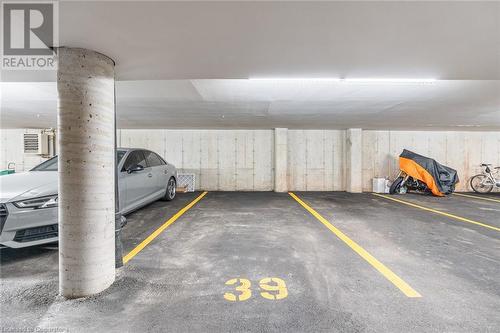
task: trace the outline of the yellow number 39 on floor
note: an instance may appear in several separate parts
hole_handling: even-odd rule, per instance
[[[267,277],[269,278],[264,278],[259,281],[259,286],[261,290],[263,290],[260,294],[262,297],[271,300],[278,300],[286,298],[288,295],[288,291],[285,283],[282,279],[274,277],[273,278]],[[234,289],[240,293],[237,297],[234,293],[227,292],[224,294],[224,298],[229,301],[244,301],[250,298],[252,294],[251,287],[251,283],[248,279],[238,278],[228,280],[225,284],[229,286],[238,284]]]
[[[259,285],[263,292],[261,292],[261,296],[267,299],[274,300],[278,300],[286,298],[288,295],[288,291],[285,283],[283,279],[277,278],[264,278],[260,280]],[[273,285],[269,283],[274,282]],[[273,291],[275,293],[269,293]]]

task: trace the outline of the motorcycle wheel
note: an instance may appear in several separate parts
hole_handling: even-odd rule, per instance
[[[402,183],[404,178],[402,177],[397,177],[391,185],[389,191],[390,194],[394,194],[399,193],[397,194],[401,193],[401,183]]]

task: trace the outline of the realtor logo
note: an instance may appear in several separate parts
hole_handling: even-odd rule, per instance
[[[34,69],[55,69],[55,54],[53,50],[57,43],[57,18],[58,10],[57,3],[52,1],[26,2],[13,2],[7,1],[2,3],[2,19],[3,23],[2,46],[3,50],[2,65],[3,69],[21,70]]]

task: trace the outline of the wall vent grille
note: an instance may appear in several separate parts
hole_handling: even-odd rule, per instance
[[[32,154],[45,155],[49,153],[48,135],[43,133],[23,133],[23,149],[25,154]]]

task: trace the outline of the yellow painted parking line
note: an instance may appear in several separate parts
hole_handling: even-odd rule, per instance
[[[500,203],[500,199],[495,199],[488,197],[483,197],[474,195],[470,195],[459,193],[453,193],[453,196],[459,196],[464,197],[477,199],[482,200],[490,201]]]
[[[375,193],[371,193],[374,195],[380,197],[400,203],[416,208],[431,212],[437,214],[441,215],[458,220],[464,222],[480,226],[497,231],[500,231],[500,228],[496,227],[469,219],[465,218],[452,214],[447,213],[434,209],[426,207],[406,201]]]
[[[172,224],[187,211],[203,198],[208,192],[205,191],[201,194],[195,199],[186,206],[180,210],[150,235],[125,256],[123,258],[123,263],[125,264],[129,261],[135,256],[151,242],[167,228]]]
[[[289,195],[311,214],[354,251],[370,264],[386,278],[398,288],[408,297],[420,297],[422,296],[397,275],[363,248],[334,226],[327,220],[293,193],[289,192]]]

